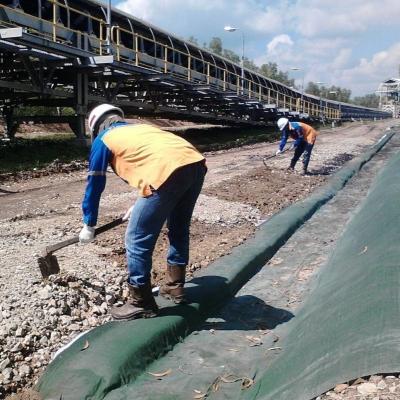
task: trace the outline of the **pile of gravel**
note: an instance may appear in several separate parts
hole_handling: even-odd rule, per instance
[[[109,320],[108,307],[117,300],[124,300],[128,294],[123,284],[126,278],[126,272],[115,270],[99,273],[95,280],[88,276],[83,278],[68,274],[51,276],[45,281],[38,281],[28,285],[23,292],[6,294],[0,306],[0,369],[0,396],[9,393],[14,392],[31,382],[33,376],[38,376],[51,360],[51,356],[62,346],[68,343],[78,334],[101,324]]]

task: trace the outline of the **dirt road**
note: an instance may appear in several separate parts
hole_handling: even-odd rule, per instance
[[[109,320],[107,311],[108,305],[127,296],[123,283],[126,278],[123,243],[124,226],[114,230],[86,246],[75,245],[56,253],[63,273],[42,283],[36,261],[37,256],[43,247],[71,236],[79,232],[81,225],[80,203],[85,185],[85,172],[71,172],[15,182],[3,183],[0,187],[0,292],[2,299],[0,310],[0,389],[0,397],[32,384],[57,350],[80,332]],[[252,234],[257,224],[280,209],[306,196],[342,164],[361,152],[382,136],[386,127],[392,125],[394,121],[380,121],[363,125],[355,124],[345,128],[327,129],[318,137],[310,165],[311,175],[304,177],[286,171],[291,155],[287,153],[268,161],[268,168],[262,164],[262,156],[274,154],[278,144],[259,144],[231,150],[206,154],[209,171],[203,192],[196,207],[192,230],[190,275],[199,268],[205,268],[212,260],[225,254]],[[106,189],[101,202],[99,223],[105,222],[122,214],[134,201],[137,194],[110,172]],[[153,284],[159,284],[163,278],[167,239],[164,231],[158,242],[154,257]]]

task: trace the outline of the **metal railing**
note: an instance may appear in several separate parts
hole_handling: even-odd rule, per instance
[[[242,79],[240,73],[211,61],[182,50],[175,48],[171,45],[114,24],[111,28],[111,48],[115,61],[131,64],[182,78],[190,82],[209,85],[223,92],[235,93],[243,96],[249,100],[276,106],[276,108],[305,113],[313,117],[323,116],[328,119],[340,119],[340,107],[330,105],[324,101],[325,105],[321,107],[318,100],[311,101],[305,96],[293,91],[278,82],[274,82],[275,89],[266,84],[270,79],[247,70],[247,76]],[[47,20],[31,14],[26,14],[23,10],[4,5],[0,5],[11,17],[13,13],[19,13],[33,21],[40,21],[41,30],[34,29],[35,24],[26,24],[25,30],[29,33],[63,45],[81,47],[84,39],[88,51],[102,56],[106,51],[106,21],[81,10],[68,6],[56,0],[44,0],[52,3],[52,18]],[[62,22],[60,15],[62,8],[67,15],[74,14],[85,17],[97,30],[96,34],[74,29]],[[210,59],[216,59],[225,64],[223,59],[211,54]],[[12,19],[7,25],[14,26]],[[152,51],[146,51],[146,44]],[[125,42],[130,42],[132,46],[127,46]],[[205,55],[208,52],[201,50]],[[1,21],[2,25],[7,22]]]

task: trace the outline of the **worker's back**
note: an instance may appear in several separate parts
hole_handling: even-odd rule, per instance
[[[180,167],[203,160],[204,158],[191,144],[184,139],[178,136],[147,124],[140,124],[130,125],[128,124],[115,127],[107,132],[102,136],[102,140],[112,154],[111,164],[117,174],[132,186],[139,189],[141,195],[146,196],[151,194],[151,187],[158,189],[175,170]]]

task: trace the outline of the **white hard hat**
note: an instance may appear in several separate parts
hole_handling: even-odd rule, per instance
[[[279,130],[281,130],[282,131],[286,126],[289,122],[290,121],[286,118],[282,118],[278,119],[277,123]]]
[[[124,114],[121,108],[108,104],[101,104],[93,109],[90,113],[88,119],[88,126],[91,134],[93,134],[95,128],[97,124],[102,118],[104,116],[109,113],[114,112],[124,118]]]

